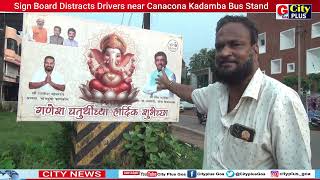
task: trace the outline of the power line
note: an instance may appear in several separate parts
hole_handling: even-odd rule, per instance
[[[123,25],[124,15],[124,13],[122,13],[122,16],[121,25]]]
[[[128,26],[130,26],[132,17],[133,15],[133,13],[130,13],[129,21],[128,22]]]

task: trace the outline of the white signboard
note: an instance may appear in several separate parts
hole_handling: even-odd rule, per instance
[[[180,82],[181,77],[182,55],[183,42],[180,36],[135,28],[90,21],[77,18],[52,14],[46,15],[34,13],[24,15],[24,34],[23,38],[20,89],[17,121],[111,121],[131,121],[140,122],[144,121],[155,122],[178,122],[179,108],[179,98],[167,90],[157,91],[155,78],[162,75],[162,68],[170,80]]]

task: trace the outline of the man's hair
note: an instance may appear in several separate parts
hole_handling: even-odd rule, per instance
[[[55,60],[53,56],[47,56],[44,58],[44,62],[46,62],[47,59],[53,59],[54,63],[55,61]]]
[[[57,29],[55,28],[59,29],[60,33],[61,31],[61,27],[59,26],[54,26],[54,29]]]
[[[38,22],[44,22],[44,18],[39,18],[35,21]]]
[[[166,54],[162,51],[157,52],[154,56],[154,58],[155,60],[157,56],[163,56],[167,64],[167,58]]]
[[[73,28],[69,28],[68,31],[68,33],[71,31],[75,33],[76,33],[76,30]]]
[[[222,27],[228,23],[240,23],[244,25],[249,31],[251,40],[251,45],[257,43],[258,35],[258,31],[256,27],[255,23],[248,18],[243,16],[234,16],[226,15],[226,16],[222,18],[217,22],[216,33],[218,33],[218,32]]]

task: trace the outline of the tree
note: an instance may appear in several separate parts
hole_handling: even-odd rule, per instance
[[[212,72],[213,72],[212,76],[213,82],[216,80],[215,75],[215,49],[212,49],[202,48],[199,53],[195,53],[190,59],[190,61],[189,66],[190,64],[189,72],[195,71],[206,68],[210,67]]]
[[[190,71],[194,71],[209,67],[211,67],[212,72],[214,70],[215,54],[215,50],[213,49],[209,49],[209,50],[206,48],[202,48],[199,53],[195,53],[190,59],[190,64],[189,62],[190,67]]]

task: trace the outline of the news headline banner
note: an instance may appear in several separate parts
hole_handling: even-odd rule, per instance
[[[105,11],[159,11],[187,11],[185,10],[194,11],[208,11],[206,10],[215,11],[231,10],[242,11],[251,11],[260,10],[265,11],[269,9],[269,3],[249,3],[251,2],[243,3],[235,3],[231,2],[227,3],[218,3],[220,2],[212,3],[197,3],[193,2],[185,3],[153,3],[151,2],[147,3],[129,4],[113,3],[107,2],[85,3],[67,3],[69,2],[41,3],[37,2],[31,3],[26,3],[18,2],[14,4],[14,10],[25,12],[28,11],[61,11],[68,10],[72,11],[76,10]]]
[[[17,121],[66,121],[143,122],[177,122],[179,114],[179,98],[168,91],[157,91],[154,77],[162,74],[157,68],[154,57],[157,52],[163,52],[167,57],[167,64],[161,64],[159,68],[164,68],[169,79],[175,77],[174,81],[180,82],[181,77],[183,41],[181,36],[129,27],[85,20],[78,18],[51,14],[27,13],[24,17],[22,58],[20,73],[20,78],[18,110]],[[61,28],[61,36],[64,40],[64,44],[52,44],[53,31],[57,25]],[[47,32],[46,42],[39,42],[39,37],[40,30],[35,26],[40,19],[44,22],[44,28]],[[70,27],[76,31],[74,38],[70,43],[69,31]],[[50,58],[45,60],[46,56]]]
[[[7,0],[6,3],[0,4],[0,10],[11,12],[271,12],[273,13],[277,11],[277,4],[304,4],[307,2],[300,0],[294,0],[289,2],[286,0],[271,1],[251,0],[249,3],[241,0],[230,0],[216,1],[208,0],[192,1],[186,0],[177,2],[172,0],[163,2],[159,0],[151,0],[147,2],[142,2],[138,0],[133,0],[122,2],[115,0],[102,1],[100,0],[94,0],[89,2],[82,0],[75,2],[64,0],[57,2],[54,0],[39,0],[36,2],[19,2],[15,0]],[[311,1],[307,3],[312,5],[313,12],[320,12],[320,1]]]

